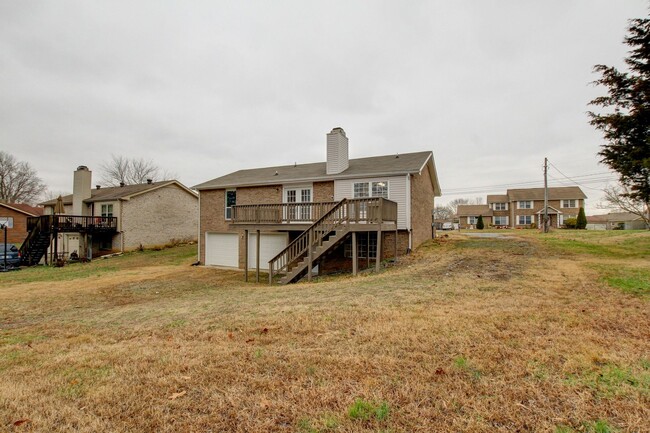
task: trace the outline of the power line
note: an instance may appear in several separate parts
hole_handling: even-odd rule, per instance
[[[534,181],[530,181],[500,184],[476,186],[452,188],[445,188],[444,192],[447,195],[467,193],[472,193],[489,192],[496,189],[517,187],[518,186],[543,185],[543,180],[536,180]],[[580,182],[587,183],[599,183],[614,180],[612,177],[605,177],[602,175],[611,175],[607,172],[602,172],[598,173],[593,173],[573,176],[576,178],[586,178]],[[554,179],[559,182],[559,179]],[[577,183],[571,179],[572,182]]]
[[[594,190],[601,191],[602,193],[603,189],[601,188],[594,188],[586,186],[569,177],[556,167],[553,163],[549,161],[549,164],[558,172],[564,177],[568,180],[579,186],[589,189]],[[583,180],[583,183],[590,183],[588,182],[584,182]],[[575,176],[573,177],[577,177],[579,176]],[[611,180],[613,179],[608,179]]]

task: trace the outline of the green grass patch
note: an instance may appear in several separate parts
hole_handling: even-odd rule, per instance
[[[536,238],[557,252],[568,254],[581,254],[604,258],[639,258],[650,257],[650,232],[644,231],[597,231],[575,230],[558,230],[548,234],[536,233]]]
[[[600,275],[600,280],[610,286],[629,294],[646,297],[650,295],[650,268],[641,268],[625,266],[614,266],[592,265],[591,268],[596,270]]]
[[[614,433],[619,431],[619,430],[610,425],[608,421],[604,420],[599,420],[592,422],[586,422],[581,424],[577,429],[569,426],[563,425],[557,426],[554,433],[579,433],[577,432],[586,433]]]
[[[48,281],[65,281],[86,278],[134,269],[146,266],[189,264],[196,260],[197,246],[193,245],[185,245],[157,250],[149,250],[129,252],[122,255],[105,259],[96,259],[88,263],[72,263],[60,268],[48,266],[40,266],[24,267],[19,271],[0,274],[0,285],[15,283],[24,283]]]
[[[639,362],[639,368],[634,367],[622,367],[609,363],[579,374],[572,374],[567,376],[566,380],[570,385],[584,386],[591,389],[596,395],[607,398],[638,393],[650,396],[650,373],[644,366],[644,359]]]
[[[469,374],[472,378],[476,380],[480,379],[482,372],[470,365],[467,359],[462,356],[454,358],[453,363],[454,367]]]
[[[369,401],[357,398],[348,410],[348,415],[351,420],[366,421],[375,420],[381,422],[388,418],[390,410],[389,406],[387,402],[381,402]]]

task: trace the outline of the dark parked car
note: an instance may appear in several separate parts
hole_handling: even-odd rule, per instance
[[[18,267],[20,264],[20,255],[18,247],[13,244],[6,244],[0,243],[0,268],[4,268],[5,264],[5,246],[6,248],[6,264],[7,268],[14,267]]]

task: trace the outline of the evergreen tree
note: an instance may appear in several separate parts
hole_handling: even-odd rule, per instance
[[[586,229],[587,223],[587,221],[584,208],[582,207],[581,207],[578,214],[576,224],[576,228],[579,229]]]
[[[476,226],[477,229],[482,230],[484,229],[484,224],[483,220],[482,215],[479,215]]]
[[[631,48],[625,62],[628,68],[627,72],[618,71],[616,68],[604,65],[596,65],[594,70],[602,75],[595,83],[608,89],[607,95],[592,100],[590,104],[601,107],[607,111],[603,114],[589,113],[592,125],[603,133],[606,142],[599,153],[602,162],[618,172],[620,183],[629,188],[622,195],[640,202],[646,207],[646,213],[650,204],[650,18],[630,20],[627,36],[624,41]]]

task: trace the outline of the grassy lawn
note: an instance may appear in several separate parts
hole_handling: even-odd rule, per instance
[[[312,283],[272,286],[243,282],[243,273],[190,266],[196,259],[195,245],[154,252],[142,252],[60,268],[33,268],[0,275],[0,431],[97,432],[224,432],[457,432],[464,431],[635,432],[650,431],[650,306],[649,302],[650,232],[556,232],[544,236],[535,231],[499,231],[505,238],[476,238],[457,233],[429,243],[380,273],[324,278]]]

